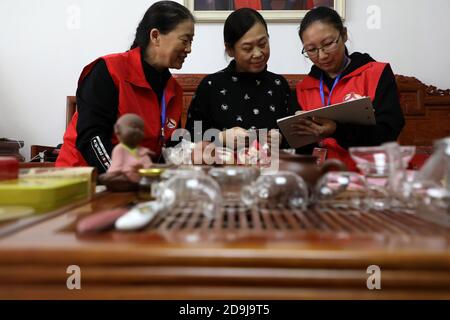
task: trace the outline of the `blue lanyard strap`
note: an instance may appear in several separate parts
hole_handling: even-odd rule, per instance
[[[320,94],[322,102],[322,104],[325,108],[325,106],[329,106],[331,102],[331,99],[333,91],[340,79],[342,75],[342,73],[338,75],[334,81],[332,88],[328,96],[328,100],[326,105],[325,103],[324,84],[324,79],[323,81],[324,75],[322,71],[320,79]]]
[[[161,140],[163,143],[164,145],[165,139],[165,132],[166,114],[166,93],[164,89],[163,93],[161,107],[162,107],[161,114]]]

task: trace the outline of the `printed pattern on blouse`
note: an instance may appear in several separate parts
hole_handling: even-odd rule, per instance
[[[241,73],[235,72],[235,64],[233,60],[227,68],[217,73],[206,76],[199,85],[189,108],[186,127],[193,135],[194,121],[202,121],[203,132],[211,127],[222,130],[238,126],[247,129],[278,129],[276,119],[285,117],[294,113],[288,106],[290,91],[287,81],[281,76],[265,70],[259,74]]]

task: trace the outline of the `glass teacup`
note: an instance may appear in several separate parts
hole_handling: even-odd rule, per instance
[[[241,199],[247,206],[257,206],[261,205],[270,206],[277,206],[281,205],[296,208],[300,208],[305,209],[308,203],[308,188],[304,180],[294,173],[285,171],[279,171],[279,172],[262,175],[250,185],[243,188],[241,194]]]
[[[353,172],[344,172],[329,172],[320,178],[315,187],[314,194],[314,203],[320,208],[354,209],[362,211],[366,211],[369,209],[368,196],[368,187],[364,176]]]
[[[220,212],[222,204],[221,188],[214,179],[200,171],[192,171],[173,176],[159,185],[157,193],[157,200],[163,204],[164,208],[171,209],[178,207],[190,207],[194,210],[199,210],[206,218],[211,219],[217,216]]]
[[[241,189],[246,186],[250,184],[258,178],[259,174],[259,170],[253,167],[233,166],[228,166],[224,167],[219,167],[213,168],[209,171],[209,175],[220,185],[222,191],[222,195],[224,199],[229,200],[239,200],[240,198]]]

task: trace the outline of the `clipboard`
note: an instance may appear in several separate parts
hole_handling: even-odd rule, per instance
[[[300,114],[286,117],[277,120],[278,126],[289,144],[293,148],[298,148],[319,141],[320,138],[313,136],[299,136],[293,135],[291,125],[295,123],[298,118],[308,118],[317,117],[329,119],[339,123],[345,124],[368,125],[375,125],[376,123],[373,106],[369,97],[361,98],[309,111],[304,112]]]

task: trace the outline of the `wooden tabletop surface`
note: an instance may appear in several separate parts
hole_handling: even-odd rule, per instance
[[[239,205],[226,207],[223,214],[213,221],[196,220],[196,213],[185,208],[154,220],[145,230],[129,233],[110,231],[88,236],[76,235],[75,225],[80,218],[102,210],[129,205],[137,200],[133,193],[104,193],[87,202],[81,202],[8,234],[0,239],[0,299],[26,298],[65,299],[322,299],[404,299],[450,298],[450,270],[449,229],[425,221],[415,215],[391,212],[377,213],[300,211],[279,211],[275,214],[267,208],[256,212],[242,209]],[[69,274],[67,268],[74,265],[81,269],[81,290],[69,290],[66,284]],[[368,290],[367,283],[371,274],[367,268],[374,265],[381,269],[381,289]]]

